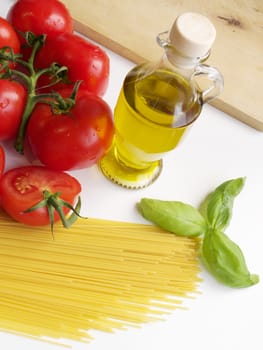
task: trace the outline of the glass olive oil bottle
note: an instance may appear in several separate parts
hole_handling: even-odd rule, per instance
[[[113,181],[125,187],[132,188],[139,188],[147,186],[155,180],[161,172],[163,155],[174,149],[189,126],[197,119],[201,112],[203,104],[220,94],[223,84],[223,79],[221,75],[216,69],[202,64],[209,54],[210,47],[215,37],[215,31],[213,26],[207,18],[198,14],[187,13],[178,17],[170,32],[161,33],[157,38],[158,43],[164,50],[164,55],[158,63],[145,63],[133,68],[126,76],[114,111],[115,135],[114,142],[110,151],[102,160],[100,164],[103,173]],[[209,82],[209,86],[205,91],[200,87],[198,79],[204,75]],[[198,25],[200,29],[199,37],[195,39],[196,33],[188,26]]]

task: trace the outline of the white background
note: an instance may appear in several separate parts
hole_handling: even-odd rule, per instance
[[[179,147],[165,158],[163,171],[159,179],[151,186],[145,189],[132,191],[123,189],[105,179],[96,167],[71,173],[82,182],[83,215],[94,217],[139,222],[144,222],[136,210],[135,204],[143,197],[149,197],[170,200],[179,200],[197,206],[207,193],[226,180],[246,175],[246,185],[235,201],[233,219],[226,233],[243,249],[250,271],[263,277],[263,265],[262,261],[263,241],[263,134],[209,106],[205,106],[201,115]],[[225,287],[221,285],[203,271],[201,276],[204,280],[201,286],[202,294],[193,300],[188,300],[183,304],[188,307],[187,311],[177,310],[164,321],[145,325],[140,329],[131,329],[113,334],[94,332],[95,340],[88,345],[76,343],[72,344],[74,350],[100,350],[104,349],[127,350],[159,350],[163,349],[170,350],[244,350],[248,349],[263,350],[262,328],[263,322],[263,282],[250,288],[238,290]],[[111,60],[111,76],[108,90],[105,99],[113,109],[124,77],[133,64],[107,50]],[[50,350],[61,349],[61,347],[4,333],[0,334],[0,342],[2,348],[18,350]],[[25,164],[25,160],[9,149],[7,168]],[[0,0],[0,15],[5,16],[13,0]]]

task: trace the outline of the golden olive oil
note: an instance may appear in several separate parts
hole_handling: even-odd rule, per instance
[[[170,30],[157,34],[157,43],[164,50],[161,59],[157,62],[150,62],[137,66],[129,72],[124,81],[114,112],[115,132],[114,142],[110,150],[100,162],[101,171],[112,181],[128,188],[140,188],[150,185],[159,175],[162,168],[162,160],[166,153],[176,148],[187,128],[198,118],[203,104],[213,100],[223,89],[223,77],[218,70],[202,63],[209,57],[212,44],[215,38],[215,29],[211,22],[204,16],[190,12],[184,13],[177,17]],[[204,90],[200,84],[200,79],[205,82]],[[197,27],[201,30],[195,31],[191,29]]]
[[[127,166],[131,166],[138,169],[150,166],[149,162],[158,161],[163,157],[163,154],[175,148],[185,131],[186,127],[190,124],[197,118],[201,111],[201,102],[196,93],[194,93],[188,80],[179,75],[174,72],[163,69],[159,69],[145,76],[144,65],[135,68],[129,73],[125,79],[114,113],[114,119],[116,131],[115,143],[116,147],[116,156]]]

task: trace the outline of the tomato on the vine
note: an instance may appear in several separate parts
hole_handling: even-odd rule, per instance
[[[92,166],[100,160],[109,148],[111,144],[114,132],[114,128],[112,116],[112,112],[108,104],[101,97],[91,94],[86,94],[82,93],[77,95],[74,107],[68,112],[55,113],[48,104],[38,104],[35,108],[30,118],[27,129],[27,138],[34,155],[44,164],[52,169],[61,170],[79,169]]]
[[[0,177],[1,177],[4,171],[5,167],[5,153],[3,148],[1,144],[0,146]]]
[[[13,49],[14,53],[18,53],[20,50],[20,42],[18,36],[16,32],[10,23],[5,19],[1,17],[0,18],[0,48],[6,47],[10,47]]]
[[[20,84],[18,82],[4,79],[0,79],[0,141],[7,140],[14,138],[16,134],[19,127],[23,112],[25,107],[26,101],[27,96],[25,88]]]
[[[42,202],[47,193],[55,196],[54,198],[60,202],[62,200],[72,205],[73,205],[81,190],[81,185],[75,178],[66,173],[52,170],[46,168],[41,166],[25,166],[23,167],[15,168],[4,173],[0,180],[0,203],[3,209],[14,219],[27,225],[37,226],[48,225],[50,224],[50,216],[46,205],[40,207],[31,211],[27,210]],[[62,210],[65,215],[71,211],[69,207],[63,205]],[[54,210],[54,222],[58,221],[60,217],[58,213]]]
[[[68,67],[68,78],[71,83],[75,83],[77,81],[82,81],[82,84],[88,88],[90,92],[100,96],[103,96],[108,86],[110,69],[110,65],[109,58],[104,50],[98,46],[83,38],[76,34],[70,34],[66,33],[53,38],[47,38],[45,43],[36,56],[36,68],[44,68],[55,62],[56,62],[62,66]],[[41,84],[45,86],[50,82],[47,78]],[[51,87],[52,91],[56,88],[56,85]],[[57,87],[63,87],[63,84],[59,84]]]
[[[0,51],[4,50],[4,52],[10,52],[12,49],[14,54],[16,54],[20,52],[20,41],[18,36],[16,32],[10,23],[5,19],[1,17],[0,18]],[[1,62],[0,64],[0,73],[3,73],[5,70],[5,68]],[[13,69],[14,64],[9,62],[8,66]]]
[[[73,33],[73,22],[69,11],[65,5],[59,0],[47,0],[43,1],[37,0],[17,0],[9,10],[7,17],[8,20],[17,31],[24,32],[30,31],[37,35],[45,34],[48,36],[55,36],[63,32]]]

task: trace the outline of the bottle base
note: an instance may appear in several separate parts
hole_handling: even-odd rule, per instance
[[[157,161],[150,164],[148,168],[142,169],[136,169],[128,167],[116,159],[114,148],[113,146],[106,155],[100,160],[99,165],[100,168],[105,177],[106,177],[112,182],[123,187],[130,189],[139,189],[147,187],[151,184],[157,179],[161,172],[162,168],[162,161]]]

